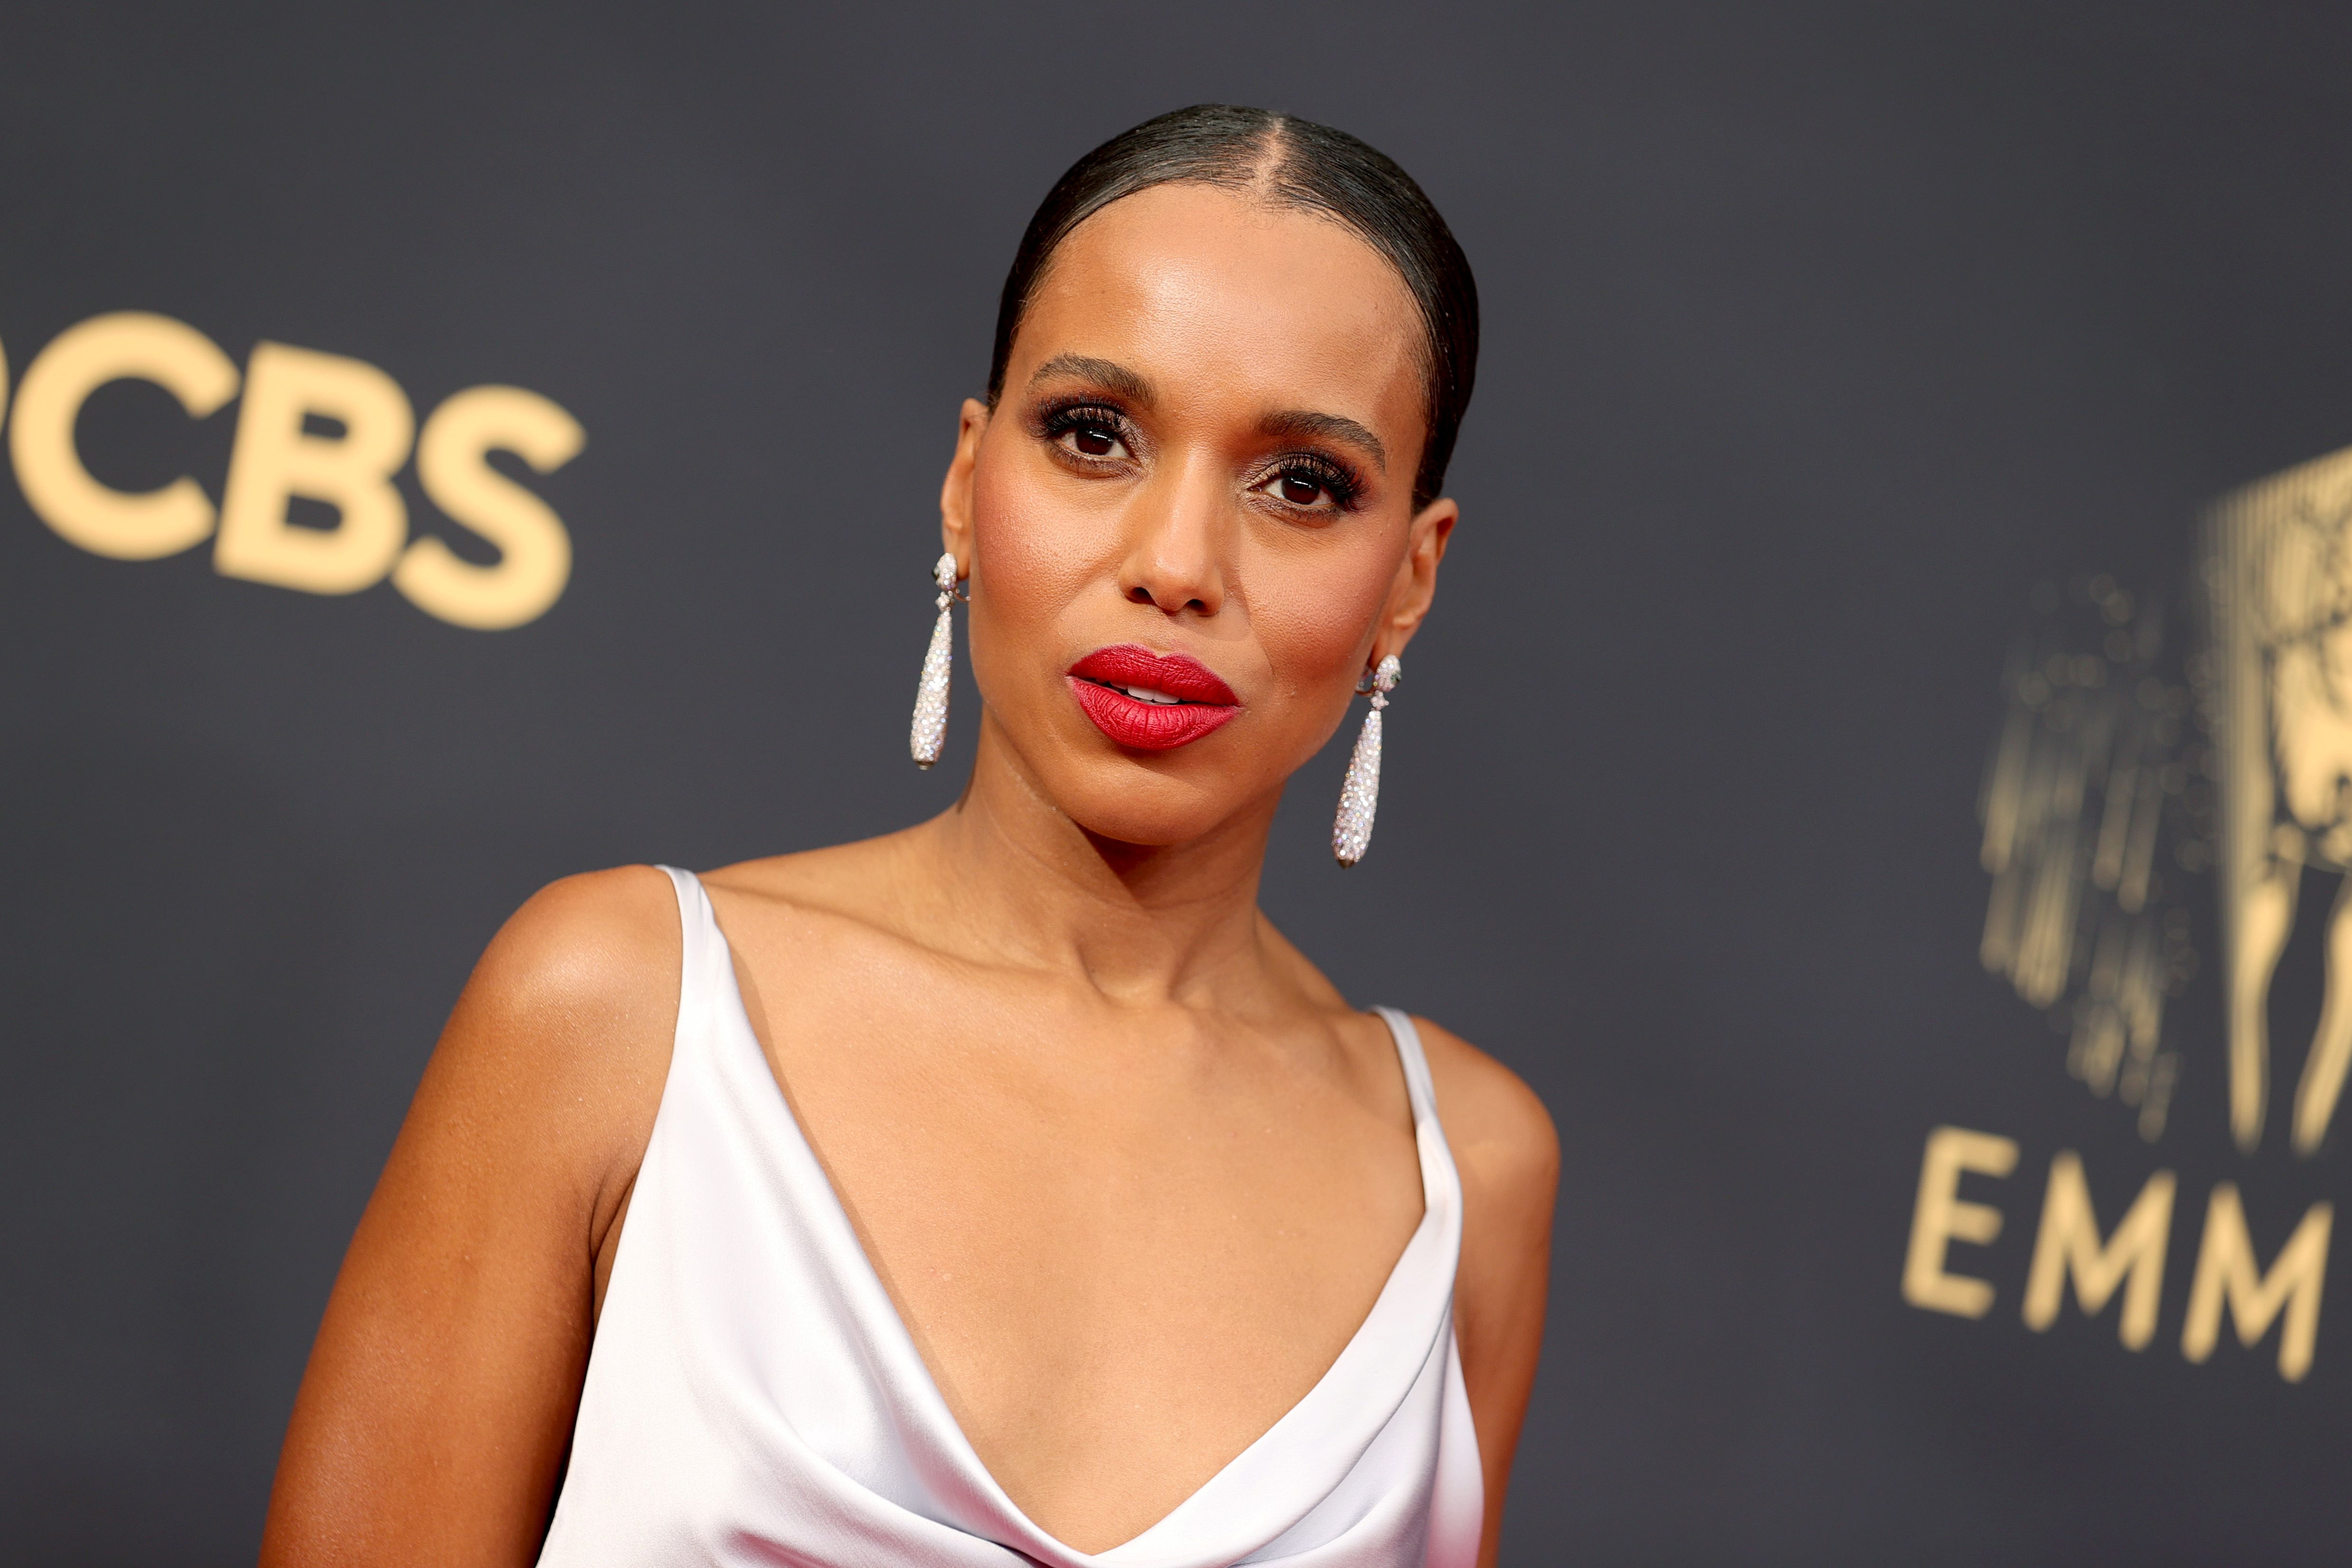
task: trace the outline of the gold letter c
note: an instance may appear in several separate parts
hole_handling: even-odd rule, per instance
[[[172,318],[143,312],[116,312],[91,318],[61,332],[25,368],[7,436],[19,486],[32,510],[58,534],[90,552],[123,560],[154,559],[184,551],[209,536],[216,521],[214,505],[193,479],[184,476],[157,490],[130,494],[101,484],[87,471],[75,447],[74,427],[84,403],[97,388],[117,379],[144,379],[173,394],[192,419],[207,417],[236,395],[240,379],[236,365],[205,335]]]

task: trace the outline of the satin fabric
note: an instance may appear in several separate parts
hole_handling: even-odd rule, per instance
[[[1436,1117],[1426,1063],[1410,1019],[1381,1008],[1399,1047],[1416,1126],[1425,1213],[1367,1319],[1315,1388],[1222,1470],[1140,1536],[1091,1556],[1067,1547],[1027,1519],[988,1474],[955,1422],[787,1104],[747,1016],[724,938],[698,879],[673,868],[684,933],[684,969],[673,1061],[625,1222],[588,1367],[568,1468],[540,1563],[546,1568],[788,1564],[817,1568],[1205,1568],[1249,1563],[1307,1568],[1473,1568],[1479,1545],[1484,1483],[1450,1316],[1460,1233],[1460,1183]]]

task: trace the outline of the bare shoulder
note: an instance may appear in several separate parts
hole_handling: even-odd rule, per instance
[[[559,1046],[572,1025],[651,1011],[674,1011],[681,961],[678,915],[673,888],[667,875],[649,866],[634,866],[568,877],[538,891],[504,923],[478,963],[461,1004],[527,1026],[517,1035],[503,1035],[509,1044],[530,1038]]]
[[[1486,1478],[1489,1519],[1499,1517],[1540,1351],[1549,1288],[1551,1228],[1559,1163],[1558,1139],[1550,1117],[1534,1092],[1510,1069],[1440,1026],[1418,1020],[1442,1118],[1462,1181],[1463,1219],[1454,1294],[1456,1342]],[[1493,1564],[1496,1539],[1490,1528],[1480,1562]]]
[[[488,947],[461,994],[426,1073],[411,1119],[471,1122],[477,1141],[495,1124],[551,1149],[567,1147],[593,1166],[627,1159],[656,1110],[675,1031],[682,949],[675,894],[667,876],[652,867],[635,866],[570,877],[540,890],[509,919]]]
[[[509,918],[481,957],[443,1032],[339,1274],[296,1404],[265,1530],[264,1563],[528,1561],[543,1529],[572,1421],[611,1249],[658,1105],[675,1030],[680,943],[674,896],[663,873],[643,866],[568,879],[540,891]]]
[[[1559,1167],[1559,1142],[1550,1114],[1531,1089],[1508,1068],[1444,1026],[1416,1016],[1447,1141],[1475,1202],[1481,1198],[1511,1208],[1538,1209],[1547,1226]]]

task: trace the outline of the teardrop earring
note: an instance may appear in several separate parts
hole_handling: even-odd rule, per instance
[[[953,639],[951,605],[958,599],[969,596],[957,591],[957,563],[952,552],[943,552],[935,565],[933,575],[939,590],[936,604],[940,612],[920,673],[910,733],[910,750],[914,762],[927,770],[938,761],[943,744],[950,682]]]
[[[1372,831],[1378,802],[1383,736],[1383,712],[1391,692],[1401,678],[1401,661],[1392,654],[1381,659],[1366,682],[1360,682],[1358,691],[1370,690],[1370,710],[1358,738],[1345,778],[1333,829],[1332,847],[1338,863],[1344,868],[1357,864],[1366,852]]]

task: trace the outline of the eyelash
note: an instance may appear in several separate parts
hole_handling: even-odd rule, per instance
[[[1294,478],[1318,485],[1329,497],[1336,510],[1353,510],[1363,489],[1361,481],[1350,469],[1318,453],[1291,453],[1277,459],[1260,485]],[[1125,416],[1114,408],[1092,401],[1076,401],[1052,405],[1039,412],[1038,427],[1041,437],[1051,444],[1074,431],[1090,429],[1107,433],[1133,453],[1137,446]],[[1065,454],[1081,462],[1102,462],[1114,460],[1076,453]]]
[[[1074,402],[1048,407],[1040,414],[1039,427],[1045,440],[1057,443],[1062,437],[1081,429],[1095,429],[1109,434],[1133,453],[1136,446],[1129,433],[1127,420],[1117,410],[1092,402]],[[1077,460],[1092,462],[1111,460],[1073,452]]]
[[[1315,453],[1294,453],[1280,458],[1264,482],[1276,482],[1293,477],[1322,487],[1338,510],[1353,510],[1361,489],[1360,481],[1348,469]]]

